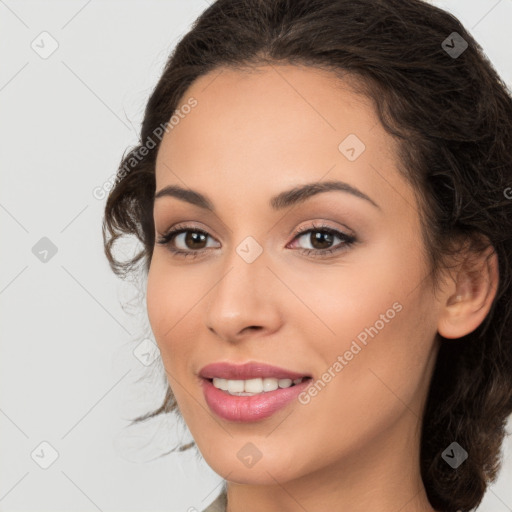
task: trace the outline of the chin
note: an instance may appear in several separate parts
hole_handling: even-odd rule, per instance
[[[209,464],[213,471],[227,480],[238,484],[257,485],[275,485],[276,481],[280,483],[286,482],[297,477],[297,475],[293,475],[289,473],[289,469],[279,467],[273,464],[266,464],[261,461],[251,468],[245,467],[241,464],[233,464],[231,461],[224,463],[215,460],[215,464]]]
[[[260,485],[274,485],[278,482],[285,482],[302,476],[301,468],[308,466],[305,462],[297,460],[297,450],[291,450],[285,453],[279,450],[268,448],[268,455],[265,454],[266,449],[263,442],[259,442],[260,450],[256,451],[255,445],[248,441],[241,442],[234,442],[227,447],[218,445],[216,450],[210,450],[202,454],[206,462],[217,474],[230,481],[241,484]]]

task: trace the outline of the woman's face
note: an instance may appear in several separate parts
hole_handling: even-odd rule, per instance
[[[413,190],[398,172],[393,140],[383,129],[370,102],[325,71],[288,65],[262,67],[256,72],[217,70],[197,80],[183,96],[182,106],[193,96],[198,103],[164,135],[156,163],[156,193],[172,185],[206,196],[214,211],[166,193],[155,199],[154,214],[157,240],[175,226],[186,230],[164,245],[156,243],[148,277],[147,304],[150,321],[178,407],[207,463],[227,480],[242,483],[283,483],[309,475],[385,464],[401,472],[418,463],[420,419],[437,349],[435,337],[440,305],[433,297],[421,238],[419,215]],[[312,378],[287,391],[267,391],[253,397],[232,395],[217,389],[199,375],[204,366],[218,362],[238,365],[249,362],[263,363]],[[307,184],[319,184],[342,182],[341,189],[287,196],[289,200],[271,201],[274,197]],[[187,252],[188,256],[172,253],[170,248]],[[274,385],[267,371],[266,385]]]

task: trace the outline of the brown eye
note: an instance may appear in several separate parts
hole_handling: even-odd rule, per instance
[[[346,234],[328,226],[314,226],[310,228],[295,233],[294,242],[295,247],[299,246],[299,250],[305,254],[317,257],[322,257],[340,251],[346,250],[357,241],[354,236]],[[311,247],[300,247],[299,242],[303,238]],[[340,242],[333,246],[337,238]]]
[[[330,254],[349,249],[348,248],[357,241],[354,236],[346,234],[328,226],[314,226],[311,228],[295,233],[294,242],[301,239],[306,240],[310,247],[298,247],[299,251],[307,255],[311,255],[315,257],[324,257]],[[178,257],[185,257],[194,258],[205,253],[209,248],[216,247],[220,247],[220,245],[208,245],[208,239],[212,240],[214,244],[217,243],[210,234],[199,228],[177,226],[157,240],[158,244],[166,246],[170,252]],[[340,242],[333,246],[337,238]]]
[[[184,256],[194,257],[206,251],[211,246],[207,246],[208,238],[214,239],[206,232],[201,229],[192,227],[188,228],[182,227],[177,227],[164,234],[157,242],[158,244],[166,246],[171,252],[177,255]]]
[[[328,248],[333,243],[334,237],[331,233],[319,231],[313,232],[313,230],[310,234],[310,242],[314,249],[324,249]]]
[[[181,234],[185,234],[183,241],[186,248],[195,249],[203,249],[208,235],[206,235],[200,232],[191,231],[187,231]]]

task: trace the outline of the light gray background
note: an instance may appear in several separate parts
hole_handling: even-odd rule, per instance
[[[0,511],[172,511],[201,510],[218,495],[221,478],[191,451],[151,460],[171,445],[192,439],[186,429],[167,420],[127,429],[128,420],[160,404],[165,388],[159,358],[147,367],[132,353],[146,334],[147,318],[138,305],[135,285],[115,279],[102,252],[101,228],[104,200],[97,200],[91,191],[107,182],[115,172],[125,148],[135,145],[145,103],[161,72],[169,52],[199,14],[208,6],[207,0],[127,1],[26,1],[0,0],[0,47],[1,163],[0,218],[2,238],[2,263],[0,267],[0,308],[2,329],[0,371]],[[512,82],[512,64],[510,38],[512,26],[512,0],[449,0],[432,2],[454,13],[475,36],[509,86]],[[512,461],[512,437],[504,445],[505,462],[499,481],[488,490],[480,512],[512,512]],[[31,250],[42,237],[48,237],[58,252],[43,263]],[[31,48],[32,43],[49,50],[52,40],[39,35],[46,30],[58,44],[57,50],[45,60]],[[53,449],[59,456],[46,470],[40,466],[51,462]]]

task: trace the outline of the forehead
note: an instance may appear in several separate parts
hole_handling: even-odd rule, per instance
[[[375,174],[396,174],[395,142],[380,124],[372,101],[357,90],[357,82],[349,77],[342,79],[328,71],[310,67],[290,65],[269,65],[253,69],[238,70],[227,68],[217,69],[198,78],[183,95],[179,105],[185,105],[192,97],[198,103],[165,134],[159,149],[156,167],[157,190],[168,184],[174,183],[208,191],[215,190],[221,195],[227,184],[241,191],[249,191],[265,187],[267,196],[286,187],[322,179],[344,179],[370,194],[379,195],[383,180]],[[386,177],[392,181],[400,178],[396,175]]]

